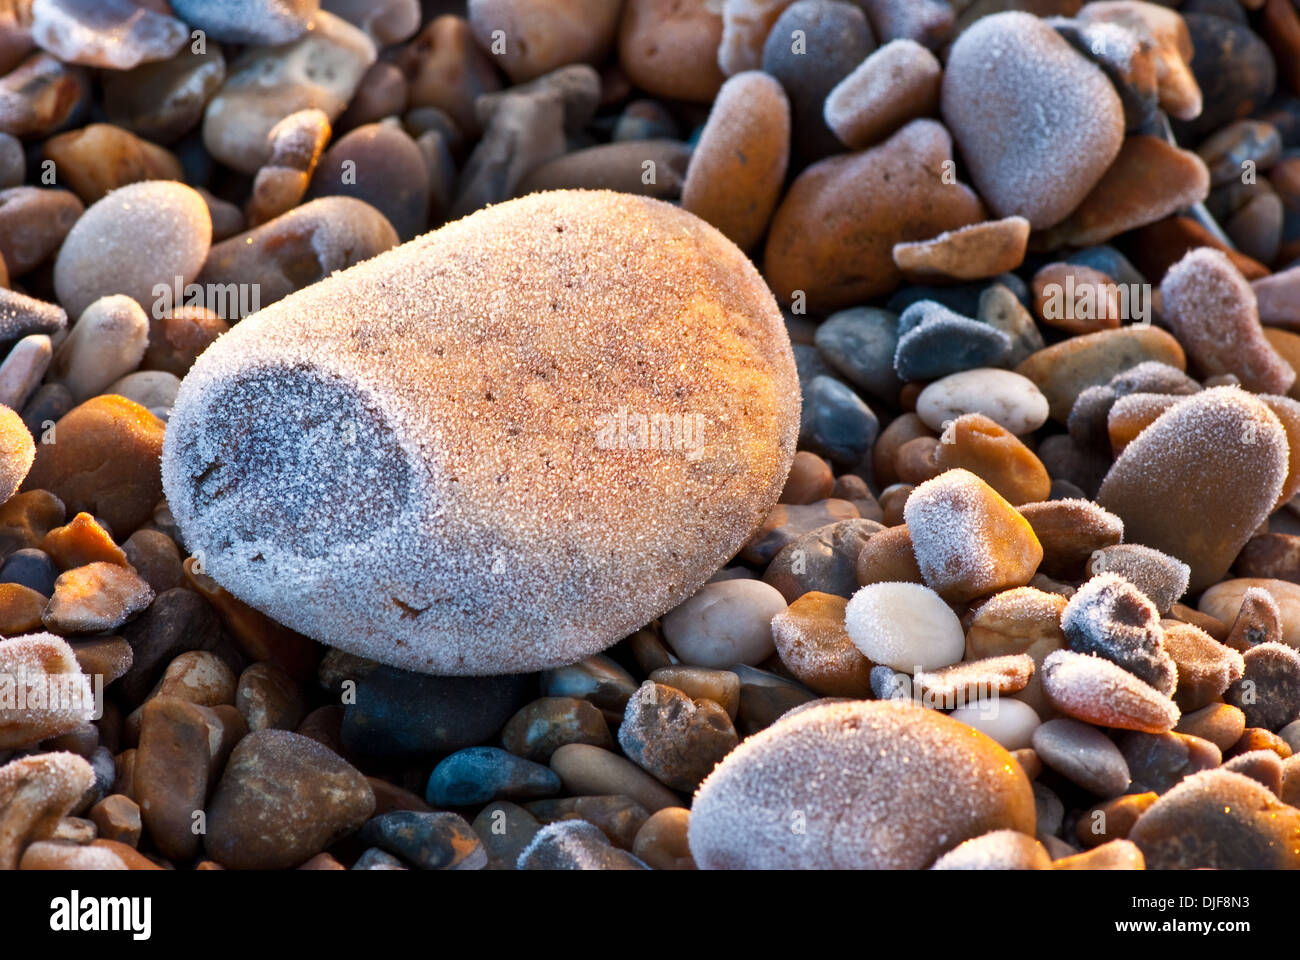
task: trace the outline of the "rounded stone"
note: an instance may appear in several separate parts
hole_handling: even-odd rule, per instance
[[[1059,718],[1044,723],[1034,731],[1032,742],[1033,749],[1045,764],[1096,796],[1111,797],[1124,793],[1129,788],[1130,776],[1128,764],[1118,747],[1097,728],[1073,719]]]
[[[1002,828],[1033,834],[1036,816],[1033,794],[1024,772],[1008,752],[981,733],[942,714],[905,703],[857,701],[810,706],[750,738],[728,756],[699,788],[691,814],[688,834],[692,856],[701,869],[922,869],[963,841]],[[795,817],[803,829],[790,829]]]
[[[812,590],[791,602],[788,609],[776,615],[772,621],[772,632],[777,652],[782,662],[798,680],[823,696],[866,697],[870,689],[869,676],[872,664],[854,644],[845,627],[846,598]]]
[[[619,63],[634,86],[660,97],[706,103],[713,100],[724,80],[724,76],[718,64],[718,50],[722,36],[722,15],[708,3],[682,3],[678,0],[627,0],[620,23],[618,41]]]
[[[771,619],[786,609],[786,601],[777,589],[760,581],[739,579],[704,584],[693,596],[664,615],[662,626],[665,641],[685,664],[704,667],[724,667],[738,663],[755,665],[767,658],[774,650],[771,629]]]
[[[960,621],[939,595],[929,588],[918,584],[887,582],[864,586],[850,600],[845,611],[845,623],[849,637],[861,653],[873,664],[885,665],[906,673],[917,669],[932,670],[951,665],[961,660],[965,643]]]
[[[671,687],[646,680],[629,701],[618,733],[619,743],[626,755],[662,783],[681,792],[691,792],[740,741],[724,708],[714,701],[702,698],[695,699]]]
[[[622,5],[602,0],[555,0],[542,4],[527,0],[468,0],[468,20],[473,34],[483,51],[493,50],[499,31],[505,36],[504,50],[492,58],[517,85],[565,65],[580,62],[600,64],[612,45]]]
[[[1048,415],[1048,401],[1032,381],[1014,372],[993,368],[977,368],[952,374],[925,386],[916,400],[916,413],[927,426],[938,432],[944,431],[950,422],[966,414],[977,413],[989,418],[1012,434],[1023,435],[1036,430],[1046,422]]]
[[[796,372],[781,316],[757,271],[729,241],[701,220],[657,201],[604,192],[555,192],[499,204],[300,292],[242,321],[199,359],[182,386],[167,429],[163,485],[188,547],[207,550],[209,572],[232,593],[298,631],[363,656],[412,669],[471,674],[529,670],[571,662],[611,644],[679,603],[740,548],[778,498],[792,460],[799,408]],[[508,284],[487,261],[511,272]]]

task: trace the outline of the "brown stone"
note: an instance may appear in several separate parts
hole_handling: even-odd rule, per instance
[[[886,529],[872,536],[859,554],[857,565],[858,583],[863,586],[884,582],[902,582],[925,583],[917,563],[908,527],[905,523]]]
[[[113,630],[149,606],[155,596],[149,585],[131,570],[115,564],[100,561],[66,571],[56,579],[54,593],[43,615],[43,621],[48,629],[60,634],[91,633]]]
[[[531,761],[546,763],[557,748],[568,743],[580,743],[607,748],[613,748],[613,741],[603,715],[597,707],[586,700],[570,697],[542,697],[524,706],[506,724],[501,733],[501,741],[506,750]]]
[[[796,505],[805,505],[829,498],[832,494],[835,479],[832,468],[823,458],[809,451],[799,451],[795,455],[787,481],[779,499],[781,503]]]
[[[66,512],[63,502],[53,494],[45,490],[34,489],[27,492],[15,494],[0,506],[0,556],[5,556],[19,549],[35,548],[49,531],[64,523]]]
[[[799,537],[821,527],[843,520],[859,518],[857,507],[847,501],[832,498],[805,505],[789,505],[777,503],[741,551],[741,559],[757,566],[766,566],[779,551]]]
[[[600,795],[623,794],[636,800],[652,812],[666,807],[683,805],[680,799],[666,787],[631,761],[614,753],[588,744],[570,743],[560,747],[551,755],[550,766],[560,777],[566,791],[576,795]]]
[[[57,250],[85,208],[75,194],[66,190],[18,186],[0,192],[0,253],[11,277],[21,277],[45,261]]]
[[[171,151],[143,139],[123,128],[104,123],[94,123],[82,128],[57,135],[46,141],[43,147],[44,157],[55,164],[61,183],[67,183],[86,205],[92,204],[113,190],[131,183],[149,180],[184,180],[184,175],[179,161]]]
[[[1134,844],[1126,840],[1113,840],[1086,852],[1063,857],[1053,861],[1051,869],[1056,870],[1145,870],[1145,860],[1139,848]]]
[[[799,681],[824,696],[870,699],[870,672],[873,665],[858,649],[849,637],[843,622],[847,598],[820,592],[809,592],[792,602],[787,610],[773,618],[772,630],[777,652],[782,662]]]
[[[659,811],[649,817],[637,832],[632,847],[632,853],[656,870],[690,870],[697,869],[687,841],[689,811],[680,807],[670,807]]]
[[[142,822],[139,807],[133,800],[120,794],[111,794],[98,802],[91,808],[89,815],[97,827],[99,836],[134,847],[138,845],[142,829]]]
[[[199,354],[229,328],[228,324],[209,308],[198,305],[180,307],[160,318],[150,317],[149,341],[140,369],[165,371],[183,378]]]
[[[713,100],[725,79],[717,61],[722,35],[722,15],[705,3],[682,3],[677,0],[627,0],[619,27],[618,44],[619,64],[635,86],[655,96],[706,103]]]
[[[882,144],[862,152],[828,158],[810,166],[795,179],[773,217],[764,256],[765,273],[775,294],[784,304],[792,303],[797,290],[805,292],[808,310],[827,311],[859,303],[892,292],[902,278],[891,254],[896,243],[931,239],[942,232],[984,221],[984,206],[970,188],[941,182],[946,161],[952,161],[952,140],[940,123],[919,119],[907,125]]]
[[[1242,735],[1234,745],[1224,752],[1223,756],[1225,760],[1258,750],[1271,750],[1284,760],[1292,756],[1293,751],[1288,743],[1276,734],[1262,727],[1246,727]]]
[[[983,414],[973,413],[960,416],[945,429],[935,453],[935,462],[939,471],[962,467],[977,475],[1014,506],[1046,499],[1050,495],[1051,480],[1041,461],[1020,439]]]
[[[856,573],[859,556],[869,539],[886,528],[873,521],[859,519],[841,521],[819,528],[792,541],[773,558],[763,576],[763,581],[778,589],[787,603],[792,603],[810,591],[819,591],[848,598],[855,592],[858,586]]]
[[[1243,254],[1228,248],[1208,230],[1189,217],[1175,216],[1141,228],[1134,232],[1128,247],[1132,253],[1134,266],[1153,283],[1159,282],[1170,267],[1189,252],[1200,247],[1212,247],[1225,253],[1248,280],[1256,280],[1268,276],[1270,272],[1266,266]]]
[[[1034,276],[1031,285],[1035,303],[1035,314],[1044,324],[1063,330],[1072,335],[1085,334],[1118,327],[1122,320],[1117,287],[1109,276],[1087,266],[1056,261],[1040,268]],[[1081,300],[1091,305],[1091,309],[1080,311],[1076,306]]]
[[[630,699],[618,735],[618,741],[625,754],[663,784],[684,792],[691,792],[738,743],[739,738],[727,712],[716,702],[705,699],[694,699],[671,687],[647,680]]]
[[[122,546],[126,560],[157,594],[182,585],[183,575],[180,554],[175,541],[168,535],[158,530],[140,529],[131,535]]]
[[[1014,216],[1003,219],[984,222],[947,231],[925,241],[896,244],[891,251],[893,260],[907,282],[921,284],[987,279],[1017,269],[1023,263],[1030,231],[1029,222],[1022,217]]]
[[[293,730],[302,719],[305,709],[302,692],[298,684],[286,671],[272,663],[258,662],[249,666],[240,677],[235,695],[235,704],[248,723],[249,729],[255,732],[267,729]]]
[[[52,529],[41,541],[40,548],[49,556],[59,570],[63,571],[97,562],[104,562],[124,567],[129,567],[126,555],[109,534],[91,515],[80,511],[70,522],[63,526]]]
[[[1237,557],[1234,568],[1238,576],[1244,578],[1278,579],[1300,584],[1300,536],[1277,533],[1263,533],[1255,536],[1247,542]]]
[[[631,849],[641,828],[651,816],[649,809],[631,797],[616,794],[610,795],[568,797],[536,801],[526,805],[526,812],[542,824],[573,820],[584,820],[598,827],[612,844],[622,849]],[[685,809],[680,807],[669,807],[664,810]]]
[[[67,815],[94,783],[94,771],[84,759],[69,753],[43,753],[20,758],[0,767],[0,871],[17,869],[23,848],[29,843],[51,835],[63,817]]]
[[[1228,751],[1240,740],[1246,728],[1245,715],[1238,707],[1223,703],[1212,703],[1202,708],[1183,715],[1175,728],[1175,732],[1191,735],[1212,743],[1222,751]]]
[[[139,404],[117,395],[100,395],[74,408],[54,425],[55,442],[37,444],[36,459],[22,489],[48,491],[61,499],[69,511],[86,512],[104,519],[116,536],[127,536],[147,520],[163,494],[159,465],[164,423]]]
[[[42,625],[42,614],[47,603],[47,598],[35,590],[17,583],[0,583],[0,636],[12,637],[38,630]]]
[[[1015,698],[1028,703],[1046,720],[1054,712],[1042,691],[1040,668],[1047,655],[1066,646],[1066,640],[1060,625],[1060,619],[1067,602],[1065,597],[1030,587],[1023,587],[997,593],[973,612],[966,634],[966,659],[971,661],[1017,654],[1027,654],[1034,660],[1034,670],[1023,690],[1015,694]]]
[[[928,436],[911,439],[899,447],[895,461],[896,471],[901,482],[913,485],[919,484],[931,479],[943,472],[936,460],[941,440]]]
[[[895,466],[898,450],[907,442],[918,437],[933,437],[934,433],[924,423],[916,413],[912,412],[903,414],[896,418],[881,432],[872,449],[872,458],[873,478],[883,488],[900,480]]]
[[[474,103],[477,96],[500,89],[500,79],[490,57],[481,50],[471,34],[468,22],[461,17],[446,15],[434,18],[403,50],[397,63],[408,79],[409,107],[431,106],[443,110],[454,120],[465,137],[476,138],[480,129]]]
[[[194,830],[196,813],[203,811],[208,788],[210,755],[208,726],[201,707],[174,698],[160,697],[150,701],[143,707],[139,747],[136,753],[132,797],[139,804],[142,820],[154,845],[164,856],[179,860],[191,860],[199,850],[200,833]]]
[[[737,674],[729,670],[719,670],[707,668],[673,665],[654,670],[649,676],[649,680],[677,689],[693,699],[705,698],[718,703],[734,721],[739,710],[741,684]]]
[[[1149,791],[1131,793],[1101,802],[1080,814],[1076,824],[1075,833],[1080,843],[1089,848],[1094,848],[1110,842],[1126,838],[1133,826],[1145,811],[1153,805],[1159,797],[1157,793]]]

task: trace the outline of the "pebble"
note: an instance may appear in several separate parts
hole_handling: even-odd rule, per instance
[[[1183,17],[1190,38],[1193,55],[1188,59],[1195,82],[1202,94],[1203,108],[1198,112],[1189,108],[1182,121],[1174,123],[1174,132],[1180,141],[1192,141],[1221,128],[1230,122],[1250,115],[1263,106],[1275,88],[1276,68],[1272,55],[1261,38],[1246,25],[1218,17],[1190,13]]]
[[[295,730],[306,712],[301,690],[296,682],[284,669],[272,663],[258,662],[251,665],[240,674],[234,702],[253,732],[267,729]]]
[[[522,758],[499,748],[484,746],[460,750],[440,761],[429,776],[425,798],[434,807],[477,805],[504,798],[528,798],[549,796],[560,792],[560,778],[547,767]]]
[[[762,236],[778,202],[789,161],[791,134],[790,104],[778,79],[760,71],[747,71],[729,78],[722,86],[711,109],[708,120],[691,155],[681,193],[682,207],[716,227],[744,251],[752,248]]]
[[[926,386],[916,400],[916,412],[925,425],[938,432],[945,430],[947,422],[969,413],[983,414],[1013,434],[1022,435],[1033,432],[1046,422],[1049,409],[1048,400],[1035,382],[1017,373],[993,368],[979,368],[955,373]]]
[[[797,0],[781,12],[763,43],[761,66],[763,71],[779,81],[790,97],[793,123],[793,153],[799,166],[841,150],[841,143],[824,120],[823,107],[829,93],[875,49],[875,37],[864,13],[856,4],[846,4],[833,0]]]
[[[903,508],[918,566],[928,585],[945,598],[961,602],[1006,588],[1027,585],[1043,556],[1043,550],[1029,523],[989,485],[966,469],[950,470],[916,488]]]
[[[1018,364],[1035,351],[1043,348],[1044,341],[1033,316],[1013,291],[1002,282],[996,282],[987,287],[978,298],[977,319],[1003,332],[1011,339],[1012,349],[1002,361],[1007,364]]]
[[[66,64],[45,52],[36,52],[0,78],[0,131],[27,140],[42,138],[69,123],[86,106],[91,90],[89,78],[84,68]]]
[[[55,581],[54,592],[42,618],[47,629],[61,634],[76,633],[91,633],[113,630],[147,607],[153,599],[153,591],[138,575],[115,564],[100,561],[62,573]]]
[[[652,140],[604,144],[548,158],[538,157],[539,163],[523,163],[516,154],[516,162],[521,173],[524,166],[530,167],[528,174],[517,179],[507,176],[507,195],[520,196],[532,192],[567,189],[611,190],[619,193],[636,194],[667,200],[677,200],[681,194],[691,155],[688,145],[674,140]],[[464,214],[498,199],[495,195],[479,194],[471,189],[457,201],[452,214]],[[502,178],[490,169],[482,177],[489,184]]]
[[[1268,750],[1256,750],[1235,756],[1223,764],[1223,769],[1245,775],[1263,784],[1276,796],[1285,801],[1283,785],[1284,781],[1284,763],[1275,752]]]
[[[50,138],[43,146],[44,158],[55,165],[61,181],[66,181],[84,203],[93,204],[113,190],[131,183],[155,180],[180,180],[183,176],[181,164],[169,150],[144,140],[127,130],[110,124],[97,123]]]
[[[568,797],[546,800],[534,801],[526,805],[527,811],[543,824],[562,821],[585,820],[600,829],[614,846],[627,850],[632,848],[636,834],[651,815],[644,806],[627,795],[613,795]],[[685,809],[678,807],[665,809]]]
[[[111,122],[153,142],[172,143],[199,123],[206,103],[222,85],[226,74],[226,62],[220,47],[216,42],[206,45],[202,52],[196,52],[191,44],[185,45],[173,58],[141,65],[129,71],[108,71],[101,75],[104,93],[104,109]]]
[[[1292,753],[1288,742],[1275,733],[1260,727],[1247,727],[1239,741],[1223,754],[1226,760],[1236,756],[1253,751],[1262,750],[1269,750],[1277,753],[1280,758],[1287,759],[1291,757]]]
[[[575,795],[603,795],[622,794],[634,799],[652,813],[665,807],[682,806],[681,802],[673,792],[630,760],[601,748],[585,744],[565,744],[553,753],[550,762],[551,769],[559,776],[567,793]]]
[[[725,75],[730,76],[742,71],[756,69],[761,66],[764,43],[777,19],[794,0],[721,0],[722,31],[719,45],[715,52],[717,62]]]
[[[693,698],[703,698],[716,701],[732,719],[736,718],[740,705],[741,683],[739,675],[731,670],[718,670],[674,665],[656,669],[649,674],[649,680],[675,688]]]
[[[895,370],[902,381],[935,380],[958,372],[995,365],[1011,351],[1011,343],[1006,334],[987,325],[960,315],[933,301],[920,301],[908,307],[899,318],[899,339],[894,358]]]
[[[249,46],[230,64],[225,81],[206,106],[202,128],[203,144],[214,159],[244,174],[253,175],[270,155],[269,132],[279,121],[303,108],[320,108],[332,122],[339,118],[377,54],[374,43],[364,32],[328,12],[316,12],[310,29],[296,38],[270,46]]]
[[[942,69],[935,55],[914,40],[896,39],[882,46],[865,58],[826,95],[824,105],[824,121],[843,144],[853,150],[863,149],[883,139],[910,120],[935,114],[938,110]]]
[[[797,451],[778,502],[796,505],[807,505],[830,497],[835,483],[834,473],[830,465],[824,459],[809,451]]]
[[[397,811],[374,817],[367,821],[357,835],[361,842],[380,848],[423,870],[479,870],[487,866],[487,854],[482,843],[468,822],[459,815],[449,812],[431,812]]]
[[[852,468],[866,457],[879,432],[879,422],[874,412],[846,384],[827,376],[817,376],[804,386],[798,445],[820,454],[841,468]]]
[[[863,5],[869,12],[872,23],[882,40],[911,39],[935,51],[942,48],[955,36],[954,19],[955,7],[940,0],[864,0]]]
[[[66,508],[62,501],[47,490],[34,490],[14,495],[0,504],[0,555],[7,555],[16,550],[36,547],[50,530],[63,524],[66,519]]]
[[[1211,742],[1222,751],[1226,751],[1232,747],[1241,739],[1246,727],[1245,714],[1238,708],[1226,703],[1212,703],[1197,710],[1184,714],[1175,728],[1176,732],[1190,735]]]
[[[541,828],[541,824],[526,809],[507,801],[496,801],[485,806],[471,824],[480,841],[487,856],[486,870],[513,870],[520,855]]]
[[[452,119],[458,132],[469,137],[477,136],[481,130],[475,107],[477,96],[500,90],[501,80],[490,56],[478,47],[465,18],[451,15],[434,17],[400,52],[397,62],[407,79],[409,107],[431,107],[439,109]]]
[[[647,865],[631,853],[611,846],[599,828],[583,820],[567,820],[547,825],[538,832],[518,857],[517,870],[631,870],[648,869]]]
[[[1210,177],[1205,165],[1196,154],[1176,148],[1157,136],[1130,136],[1124,142],[1119,154],[1100,180],[1068,218],[1044,234],[1043,245],[1084,247],[1108,241],[1125,232],[1157,222],[1182,209],[1205,201],[1210,189]]]
[[[967,627],[965,658],[971,660],[1020,654],[1028,654],[1034,660],[1034,671],[1025,688],[1015,696],[1046,715],[1052,711],[1042,692],[1041,667],[1047,655],[1066,646],[1065,636],[1060,627],[1060,619],[1067,602],[1066,598],[1030,587],[1020,587],[998,593],[977,608]]]
[[[118,794],[112,794],[97,802],[89,811],[89,816],[96,826],[98,836],[134,847],[138,845],[141,836],[142,826],[139,806],[131,798]]]
[[[602,712],[609,723],[620,723],[627,702],[639,685],[629,672],[608,656],[596,654],[574,664],[544,672],[540,678],[541,693],[550,697],[566,696],[582,698],[596,705]]]
[[[1164,647],[1177,664],[1177,690],[1173,696],[1182,711],[1193,711],[1203,707],[1220,697],[1231,684],[1241,678],[1244,667],[1239,653],[1216,641],[1201,629],[1190,624],[1171,624],[1166,625],[1164,631]]]
[[[129,296],[116,294],[98,298],[84,309],[71,331],[54,352],[48,375],[50,379],[67,387],[76,403],[81,403],[102,392],[112,383],[138,367],[144,355],[148,340],[149,321],[139,303]]]
[[[148,343],[141,366],[145,370],[166,371],[182,379],[199,355],[223,333],[229,329],[229,325],[220,317],[203,306],[182,306],[157,318],[150,317]]]
[[[1189,590],[1195,593],[1220,580],[1246,541],[1276,503],[1286,472],[1286,438],[1280,422],[1268,407],[1240,389],[1219,386],[1194,395],[1167,412],[1129,444],[1111,468],[1096,498],[1099,504],[1124,519],[1128,540],[1156,548],[1187,563],[1191,569]],[[1164,484],[1162,476],[1178,476],[1175,485]]]
[[[0,582],[20,585],[39,593],[48,598],[53,592],[53,586],[58,573],[49,557],[43,551],[32,548],[24,548],[9,554],[0,568]]]
[[[400,68],[391,63],[378,61],[369,67],[359,83],[357,92],[349,106],[336,123],[340,130],[350,130],[366,124],[405,114],[408,101],[408,86],[406,78]]]
[[[300,203],[332,132],[328,115],[316,108],[308,108],[291,114],[276,123],[268,133],[269,154],[263,166],[258,170],[246,206],[245,225],[254,227],[289,211]],[[357,190],[344,192],[361,193],[368,187],[372,193],[374,165],[368,171],[364,162],[351,167],[349,180],[355,180],[359,169],[368,182]],[[347,183],[339,170],[331,170],[323,185],[322,192],[329,193],[332,186]]]
[[[1048,852],[1039,841],[1024,833],[1005,829],[991,832],[963,842],[939,858],[929,869],[934,870],[1043,870],[1052,868],[1052,861]]]
[[[916,560],[907,524],[901,523],[872,536],[858,556],[857,578],[860,585],[888,582],[905,582],[923,584],[924,580]]]
[[[1041,724],[1041,718],[1034,707],[1018,699],[1008,699],[987,700],[961,706],[949,713],[950,717],[976,729],[985,734],[1009,751],[1022,751],[1030,745],[1034,730]]]
[[[870,664],[881,664],[909,674],[915,670],[934,670],[960,662],[965,648],[965,640],[959,620],[938,593],[928,587],[910,583],[885,582],[864,586],[850,600],[845,611],[845,624],[849,638]]]
[[[1300,654],[1293,648],[1282,643],[1269,642],[1252,647],[1243,654],[1244,672],[1224,693],[1224,701],[1244,711],[1247,727],[1258,727],[1275,732],[1300,717]]]
[[[766,583],[750,580],[732,580],[706,584],[688,599],[667,613],[662,620],[664,639],[678,657],[687,665],[718,668],[737,663],[756,665],[774,653],[770,623],[775,614],[785,611],[786,601],[778,590]]]
[[[1200,771],[1219,767],[1222,762],[1221,750],[1212,743],[1195,736],[1173,732],[1154,734],[1128,730],[1117,738],[1117,744],[1129,765],[1134,780],[1130,792],[1163,794],[1186,777]]]
[[[209,784],[210,754],[210,734],[203,707],[170,697],[160,697],[150,701],[143,707],[131,789],[128,793],[139,804],[144,827],[157,850],[171,860],[190,860],[199,852],[201,836],[193,830],[194,813],[204,809]]]
[[[1000,828],[1032,833],[1035,821],[1034,797],[1027,778],[1010,754],[987,737],[938,713],[906,703],[853,701],[813,706],[750,738],[728,756],[700,788],[691,812],[688,834],[691,852],[700,869],[807,868],[922,869],[963,841]]]
[[[1262,322],[1269,325],[1265,330],[1266,335],[1272,332],[1271,326],[1284,327],[1293,330],[1300,326],[1300,310],[1295,307],[1296,286],[1300,279],[1300,269],[1292,268],[1252,281],[1252,289],[1256,295],[1259,314]],[[0,199],[7,194],[0,193]]]
[[[1271,641],[1282,641],[1284,637],[1281,611],[1278,603],[1270,593],[1258,587],[1246,589],[1241,598],[1241,604],[1224,644],[1242,653],[1258,644]]]
[[[491,741],[526,700],[533,683],[528,676],[466,677],[440,677],[411,673],[383,665],[356,680],[356,703],[346,704],[341,737],[348,754],[380,758],[441,754]]]
[[[1254,293],[1249,284],[1227,257],[1219,251],[1203,248],[1190,253],[1169,269],[1161,285],[1165,318],[1191,358],[1205,375],[1235,374],[1245,388],[1257,393],[1286,394],[1295,382],[1296,372],[1273,348],[1263,335]]]
[[[613,741],[603,715],[598,707],[586,700],[573,697],[544,697],[528,703],[507,721],[501,732],[502,745],[511,753],[530,761],[546,763],[557,748],[568,743],[581,743],[609,749],[613,749]]]
[[[1142,870],[1146,869],[1145,860],[1140,849],[1129,841],[1121,839],[1108,842],[1090,851],[1063,857],[1053,862],[1051,868],[1055,870]]]
[[[390,222],[401,241],[409,240],[426,231],[429,225],[430,192],[424,160],[414,140],[400,128],[380,123],[371,123],[355,129],[335,140],[320,160],[311,183],[312,196],[351,196],[370,204]]]
[[[856,307],[833,313],[816,328],[815,342],[818,353],[827,364],[854,387],[882,400],[892,403],[896,400],[901,384],[893,366],[899,334],[897,315],[889,311],[871,307]],[[875,441],[878,449],[884,434]]]
[[[878,522],[860,519],[841,521],[821,527],[790,542],[772,560],[763,576],[763,581],[778,589],[787,603],[791,603],[810,591],[819,591],[848,598],[858,587],[857,572],[858,559],[864,546],[871,537],[883,529]]]
[[[171,5],[177,16],[193,27],[204,31],[211,39],[236,44],[282,44],[295,40],[308,30],[321,5],[319,0],[241,0],[215,5],[199,0],[175,0]]]
[[[41,384],[50,363],[53,353],[50,336],[38,333],[22,337],[9,351],[0,365],[0,403],[13,410],[22,410]]]
[[[1105,734],[1093,727],[1074,719],[1060,718],[1047,721],[1034,731],[1032,741],[1033,748],[1043,763],[1094,795],[1101,797],[1114,797],[1128,791],[1131,779],[1129,765],[1121,751]]]
[[[11,277],[21,277],[43,262],[58,249],[84,211],[84,206],[73,192],[59,189],[44,189],[27,186],[15,186],[0,192],[0,253]]]
[[[1163,9],[1152,3],[1119,2],[1100,8],[1080,11],[1080,20],[1087,25],[1113,23],[1135,33],[1142,47],[1151,51],[1154,62],[1160,107],[1179,120],[1192,120],[1202,112],[1203,100],[1198,81],[1199,77],[1190,67],[1195,52],[1188,25],[1176,12]]]
[[[1295,842],[1300,834],[1300,811],[1281,803],[1266,787],[1244,775],[1224,770],[1208,770],[1186,778],[1164,795],[1138,820],[1128,836],[1142,851],[1149,869],[1294,869],[1300,866],[1300,849]]]
[[[928,241],[896,244],[892,252],[895,264],[909,282],[924,283],[981,279],[995,277],[1017,268],[1023,263],[1030,230],[1027,219],[1016,217],[976,224],[945,232]]]
[[[697,868],[690,852],[688,840],[689,811],[684,808],[674,807],[661,810],[652,815],[637,832],[632,849],[633,854],[654,870],[693,870]]]
[[[501,30],[505,37],[504,48],[492,58],[516,85],[528,81],[567,64],[583,62],[600,65],[613,43],[622,6],[599,0],[564,0],[538,7],[524,0],[468,0],[468,19],[471,31],[483,50],[494,50],[494,33]]]
[[[26,158],[21,141],[17,138],[4,132],[0,137],[0,189],[6,189],[18,186],[24,182],[26,175]]]
[[[1105,572],[1119,575],[1142,591],[1162,615],[1167,614],[1171,607],[1186,591],[1191,569],[1181,561],[1162,552],[1139,544],[1116,544],[1099,547],[1089,557],[1086,572],[1090,577]]]
[[[71,313],[81,315],[93,302],[111,294],[124,294],[143,306],[153,305],[158,298],[157,286],[169,288],[179,281],[182,287],[195,279],[208,254],[211,236],[211,221],[204,199],[190,187],[169,181],[150,181],[126,185],[95,203],[77,220],[60,248],[54,270],[54,283],[61,303]]]
[[[902,128],[883,143],[862,152],[826,158],[805,169],[790,185],[772,220],[764,253],[764,274],[780,302],[792,303],[796,290],[803,291],[809,311],[829,311],[850,306],[894,291],[902,277],[891,256],[895,243],[930,239],[943,232],[985,220],[981,202],[968,187],[942,183],[943,166],[952,159],[952,139],[942,125],[932,120],[915,120]]]
[[[1174,659],[1163,647],[1164,634],[1158,609],[1136,586],[1118,574],[1106,572],[1094,576],[1081,586],[1067,604],[1060,621],[1070,649],[1078,653],[1101,656],[1119,665],[1166,696],[1173,696],[1179,673]]]
[[[1045,657],[1041,670],[1043,690],[1049,705],[1068,716],[1094,724],[1153,733],[1163,733],[1173,728],[1181,715],[1174,702],[1121,667],[1101,657],[1085,655],[1067,650],[1058,650]]]
[[[723,706],[707,699],[695,699],[671,687],[647,680],[630,699],[618,735],[619,744],[627,756],[662,783],[683,792],[692,792],[714,767],[740,740]]]
[[[791,602],[789,608],[772,619],[772,632],[777,652],[782,662],[798,680],[822,696],[864,698],[870,689],[869,676],[872,664],[857,648],[848,633],[845,624],[847,601],[844,597],[813,591],[804,594]]]
[[[421,10],[418,0],[321,0],[321,8],[345,19],[366,31],[379,47],[399,43],[410,38],[420,26]]]
[[[74,730],[91,719],[95,711],[92,687],[83,679],[72,649],[63,640],[48,633],[37,633],[0,641],[0,675],[6,678],[7,693],[0,705],[0,750],[24,747]],[[56,689],[61,693],[53,704],[49,702],[50,691]]]
[[[706,4],[682,4],[674,0],[627,0],[619,26],[618,43],[619,63],[633,85],[653,95],[669,99],[708,103],[714,99],[725,78],[718,63],[723,28],[721,11]]]
[[[16,583],[2,583],[0,587],[0,635],[14,637],[40,629],[43,624],[41,616],[49,598],[34,590]]]
[[[153,589],[156,595],[182,585],[182,570],[178,547],[173,539],[158,530],[141,529],[132,534],[122,545],[123,554],[126,560]]]
[[[818,699],[815,693],[795,680],[764,670],[737,664],[729,668],[740,680],[740,699],[735,725],[738,732],[744,737],[766,728],[788,712]]]
[[[1047,499],[1050,493],[1051,481],[1043,464],[1015,435],[982,413],[969,413],[954,419],[945,428],[935,454],[935,463],[939,471],[961,468],[977,475],[1013,506]]]
[[[962,662],[934,671],[921,671],[914,674],[913,681],[914,690],[923,697],[926,704],[935,703],[942,709],[955,708],[980,698],[992,700],[1024,689],[1035,670],[1033,659],[1025,654],[1009,655]]]
[[[1223,580],[1206,590],[1197,605],[1203,612],[1228,624],[1234,623],[1241,611],[1245,597],[1253,589],[1259,589],[1270,595],[1277,605],[1282,629],[1281,640],[1289,646],[1300,648],[1300,585],[1284,580],[1248,577]]]
[[[94,775],[89,763],[74,754],[63,752],[51,752],[17,758],[0,767],[0,870],[17,870],[23,849],[36,838],[49,835],[63,817],[70,813],[94,782]]]
[[[298,290],[396,246],[400,239],[387,218],[368,203],[352,197],[320,197],[257,227],[213,245],[196,282],[207,289],[214,285],[220,288],[258,292],[256,302],[230,299],[223,304],[226,321],[236,321],[254,306],[266,307]]]
[[[1125,126],[1121,101],[1102,71],[1077,52],[1046,23],[1030,15],[1011,11],[981,18],[954,42],[944,74],[941,99],[942,115],[959,146],[981,195],[999,217],[1022,216],[1036,229],[1048,228],[1065,218],[1095,186],[1120,151]]]
[[[315,741],[282,729],[250,732],[234,749],[207,807],[208,829],[203,845],[208,855],[229,869],[284,869],[302,863],[340,838],[359,829],[374,811],[374,795],[365,778],[342,758]]]

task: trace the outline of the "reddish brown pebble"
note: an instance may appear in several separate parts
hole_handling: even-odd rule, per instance
[[[137,846],[141,837],[142,825],[139,807],[133,800],[120,794],[111,794],[91,807],[89,815],[97,827],[99,836],[106,839],[123,843],[132,847]]]

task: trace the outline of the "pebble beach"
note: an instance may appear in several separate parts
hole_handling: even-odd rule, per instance
[[[0,871],[1099,870],[1300,870],[1300,0],[13,0],[0,18]]]

